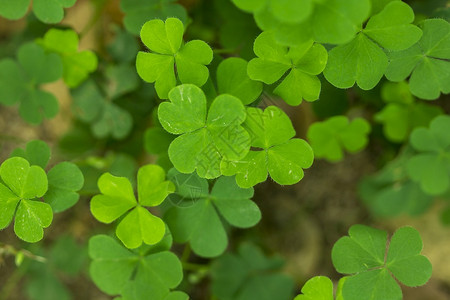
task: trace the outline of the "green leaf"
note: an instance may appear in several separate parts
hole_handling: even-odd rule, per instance
[[[175,3],[177,0],[151,0],[147,1],[141,0],[124,0],[120,2],[120,9],[125,13],[124,23],[126,30],[134,34],[138,35],[142,27],[146,21],[154,19],[160,19],[164,20],[169,17],[175,17],[179,19],[184,23],[187,21],[187,13],[185,9],[182,5]]]
[[[274,299],[287,300],[293,298],[292,292],[294,284],[291,278],[279,272],[280,267],[283,265],[283,261],[276,257],[266,257],[261,250],[252,244],[241,244],[237,254],[233,254],[227,253],[214,261],[211,269],[212,279],[212,291],[215,296],[220,299],[235,299],[239,300],[260,299],[267,300]]]
[[[224,175],[229,176],[236,174],[236,181],[239,186],[245,188],[251,187],[266,180],[268,172],[275,182],[284,185],[288,185],[295,184],[303,178],[304,174],[303,169],[308,168],[312,165],[313,159],[313,153],[311,148],[304,140],[294,138],[295,131],[289,118],[282,110],[274,106],[269,106],[263,111],[260,109],[251,107],[247,108],[247,117],[243,127],[250,133],[252,139],[251,146],[257,148],[261,148],[261,151],[250,151],[244,158],[236,160],[223,160],[221,164],[221,170]]]
[[[59,23],[63,19],[64,15],[64,8],[69,8],[75,4],[76,0],[33,0],[33,11],[38,19],[45,23]]]
[[[287,103],[291,105],[297,105],[301,103],[303,98],[308,101],[313,101],[318,99],[320,92],[320,80],[315,76],[322,72],[327,62],[327,53],[324,47],[319,44],[313,44],[312,40],[306,42],[296,47],[287,47],[277,44],[272,34],[268,32],[264,32],[255,39],[254,48],[255,53],[258,57],[251,60],[248,64],[247,72],[251,79],[261,81],[267,84],[271,84],[277,81],[286,73],[288,74],[273,92],[280,96]]]
[[[6,186],[17,196],[21,199],[33,199],[37,197],[41,197],[46,193],[48,186],[47,177],[44,170],[40,167],[35,165],[30,167],[28,161],[20,157],[13,157],[4,161],[0,167],[0,176]]]
[[[0,16],[7,18],[7,19],[16,20],[21,18],[27,13],[30,2],[30,0],[19,0],[15,1],[5,0],[0,0]]]
[[[308,280],[304,285],[301,290],[302,294],[297,296],[294,300],[334,300],[333,293],[333,283],[328,277],[324,276],[317,276]]]
[[[421,30],[414,25],[410,24],[414,19],[414,14],[412,10],[406,3],[399,1],[395,1],[390,3],[378,14],[371,17],[366,26],[353,40],[346,44],[335,47],[329,53],[329,60],[324,72],[326,79],[335,86],[339,88],[350,88],[356,83],[362,89],[369,90],[375,87],[382,77],[388,66],[388,58],[383,50],[400,50],[407,49],[419,40],[422,34]]]
[[[169,133],[181,135],[170,144],[168,153],[171,161],[177,170],[183,173],[191,173],[196,170],[200,177],[207,178],[215,178],[221,175],[220,170],[220,160],[225,159],[239,159],[246,155],[250,146],[250,139],[248,134],[241,125],[245,118],[245,109],[240,100],[233,96],[226,94],[218,96],[212,103],[207,114],[206,109],[206,97],[201,89],[193,85],[185,84],[172,89],[169,95],[170,102],[161,103],[158,109],[158,116],[161,124]]]
[[[21,148],[17,148],[11,153],[11,157],[20,157],[24,158],[32,165],[36,165],[44,169],[47,165],[50,159],[51,154],[50,147],[44,141],[38,140],[34,140],[27,143],[25,150]]]
[[[407,172],[412,180],[419,183],[423,191],[430,195],[438,195],[447,191],[450,186],[450,174],[449,170],[450,160],[450,154],[449,149],[450,141],[447,130],[450,125],[450,116],[444,115],[435,118],[430,124],[429,129],[421,127],[414,130],[410,137],[410,142],[414,149],[418,151],[418,154],[412,157],[407,163]]]
[[[45,34],[43,39],[39,42],[49,51],[54,52],[61,56],[63,64],[63,78],[65,82],[70,88],[74,88],[81,84],[87,78],[90,73],[94,72],[97,68],[97,56],[91,51],[86,50],[84,51],[78,51],[79,38],[76,32],[72,30],[63,30],[52,28]]]
[[[211,48],[205,42],[198,40],[194,40],[184,44],[183,39],[184,28],[183,24],[179,19],[173,18],[168,18],[164,23],[162,20],[156,19],[146,22],[141,29],[141,37],[142,41],[152,52],[148,53],[142,51],[138,53],[136,64],[137,71],[139,75],[144,81],[152,83],[155,82],[155,88],[160,99],[167,99],[169,91],[177,84],[174,68],[176,67],[176,72],[181,83],[201,86],[205,84],[209,76],[209,72],[206,66],[212,61],[213,55]]]
[[[386,77],[392,81],[401,81],[405,79],[410,75],[409,86],[412,94],[422,99],[433,100],[438,98],[441,92],[445,94],[449,93],[450,89],[448,83],[450,79],[450,69],[449,61],[450,57],[448,49],[448,45],[450,41],[450,24],[446,21],[442,19],[429,19],[420,24],[423,31],[423,35],[416,45],[403,51],[393,52],[389,53],[389,65],[386,71]]]
[[[40,84],[52,82],[58,79],[62,76],[62,64],[60,58],[54,54],[48,54],[38,45],[34,43],[27,43],[20,47],[17,54],[18,63],[9,59],[0,61],[0,94],[4,95],[0,102],[6,105],[12,105],[20,101],[19,112],[22,118],[32,124],[38,124],[42,122],[43,118],[52,118],[57,114],[59,105],[55,96],[45,91],[39,89]]]
[[[48,173],[48,190],[43,199],[52,207],[53,212],[57,213],[66,210],[76,204],[79,198],[79,194],[77,192],[84,186],[84,178],[83,174],[76,164],[68,162],[63,162],[54,166]]]
[[[318,158],[324,158],[332,162],[334,162],[342,160],[344,155],[343,151],[344,149],[351,153],[357,152],[363,149],[367,145],[368,141],[367,135],[370,133],[370,124],[365,120],[361,118],[357,118],[351,121],[345,116],[335,116],[324,121],[312,124],[308,130],[308,138],[314,151],[315,156]]]
[[[234,177],[220,177],[216,182],[209,196],[202,183],[207,181],[196,180],[198,181],[190,180],[187,186],[183,180],[175,182],[179,185],[176,192],[183,198],[180,200],[191,204],[190,206],[184,205],[180,202],[176,203],[176,206],[169,209],[164,217],[173,235],[175,241],[182,243],[189,242],[194,252],[198,255],[204,257],[214,257],[220,255],[225,251],[228,241],[224,226],[219,216],[219,214],[231,225],[236,227],[245,228],[251,227],[258,223],[261,218],[261,214],[256,204],[248,198],[253,197],[253,189],[244,189],[237,187]]]
[[[52,209],[49,204],[37,201],[22,199],[19,204],[16,213],[15,219],[14,230],[17,236],[27,242],[33,243],[40,241],[43,237],[43,228],[47,228],[51,224],[53,217]]]
[[[144,299],[148,298],[157,299],[164,299],[169,293],[171,289],[176,287],[181,282],[183,275],[181,263],[177,257],[166,248],[158,249],[157,246],[141,248],[133,252],[123,247],[110,237],[103,235],[98,235],[91,238],[89,242],[89,255],[93,260],[90,266],[90,273],[93,280],[98,287],[104,292],[110,295],[123,295],[124,299],[132,299],[134,295],[140,295],[139,299]],[[162,241],[166,242],[166,238]]]
[[[105,138],[109,136],[119,140],[125,138],[131,131],[133,124],[133,120],[131,114],[127,111],[123,109],[113,102],[107,100],[111,100],[111,96],[116,96],[122,92],[114,88],[109,97],[101,93],[99,88],[93,80],[88,80],[72,92],[75,113],[80,120],[91,125],[91,129],[94,135],[99,138]]]
[[[138,248],[143,242],[150,245],[158,243],[164,237],[165,229],[165,225],[163,221],[157,217],[152,215],[144,206],[158,206],[168,195],[174,191],[174,185],[169,181],[165,181],[165,172],[161,167],[154,165],[147,165],[140,168],[138,172],[138,189],[139,203],[137,202],[130,182],[127,178],[114,176],[109,173],[103,174],[98,181],[98,186],[102,194],[94,196],[91,201],[91,211],[95,218],[101,222],[110,223],[122,216],[125,216],[120,221],[116,229],[116,236],[123,242],[126,247],[131,249]]]
[[[217,69],[217,81],[219,93],[224,94],[224,93],[232,95],[240,99],[244,105],[250,104],[258,98],[262,91],[262,83],[250,79],[247,74],[247,67],[248,63],[244,60],[240,58],[228,58],[220,63]]]
[[[337,271],[344,274],[354,274],[345,280],[342,290],[342,297],[348,300],[357,299],[361,300],[368,299],[402,299],[401,289],[391,274],[399,281],[409,286],[417,286],[425,284],[431,276],[431,265],[427,258],[421,255],[422,243],[419,233],[411,227],[402,227],[395,232],[388,244],[387,239],[387,232],[375,229],[362,225],[353,225],[349,231],[349,236],[339,239],[335,244],[332,251],[332,260]],[[387,256],[384,255],[388,246]]]

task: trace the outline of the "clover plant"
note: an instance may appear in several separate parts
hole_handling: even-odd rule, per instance
[[[100,292],[120,300],[185,300],[190,299],[285,300],[402,300],[403,289],[425,285],[433,274],[430,260],[422,254],[423,243],[418,230],[403,225],[389,239],[387,232],[373,227],[390,228],[384,219],[406,214],[412,217],[437,211],[444,226],[450,223],[449,203],[438,204],[450,197],[450,118],[446,96],[450,91],[450,28],[446,1],[390,0],[127,0],[110,1],[40,0],[0,0],[0,129],[0,230],[0,264],[6,260],[6,276],[0,276],[0,296],[52,300],[100,297]],[[320,275],[302,274],[293,278],[294,261],[281,258],[273,252],[298,251],[295,235],[288,235],[289,250],[271,236],[299,223],[294,218],[336,231],[311,234],[331,251],[331,261],[318,255]],[[342,222],[329,224],[328,205],[335,203],[328,190],[341,188],[325,176],[334,176],[347,184],[354,182],[360,203],[348,200],[357,217],[342,216]],[[89,278],[93,285],[81,296],[76,278]],[[326,201],[313,205],[314,193]],[[12,271],[9,256],[13,256],[18,270]],[[354,219],[365,220],[365,225],[350,225]],[[292,253],[303,263],[303,253]],[[289,196],[277,197],[282,188]],[[348,228],[348,236],[337,238]]]

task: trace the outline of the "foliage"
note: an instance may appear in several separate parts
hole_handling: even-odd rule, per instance
[[[450,55],[448,49],[448,45],[450,42],[450,24],[446,21],[442,19],[430,19],[422,22],[421,25],[423,32],[423,36],[415,45],[400,52],[393,52],[389,54],[390,62],[386,72],[386,77],[392,81],[401,81],[410,76],[409,83],[410,89],[412,94],[422,99],[433,100],[438,98],[441,92],[447,95],[450,91],[449,85],[450,75],[450,69],[449,64]]]
[[[63,63],[63,78],[66,84],[71,88],[77,87],[80,84],[88,77],[89,73],[93,72],[97,67],[97,57],[93,52],[88,50],[82,51],[78,51],[79,38],[76,32],[72,30],[61,30],[51,28],[39,42],[45,49],[60,55]]]
[[[248,153],[250,146],[250,138],[248,133],[241,125],[246,118],[245,109],[240,100],[233,96],[226,94],[216,97],[212,103],[207,114],[207,102],[203,91],[195,85],[188,85],[184,84],[172,89],[169,94],[170,102],[163,102],[158,109],[159,121],[165,130],[172,134],[181,135],[171,142],[168,151],[169,157],[174,166],[182,173],[191,173],[196,170],[199,176],[205,178],[216,178],[221,175],[220,164],[222,160],[237,160],[242,158]]]
[[[159,205],[166,197],[170,193],[174,191],[174,185],[169,181],[165,181],[165,173],[163,169],[156,165],[147,165],[140,168],[137,175],[138,187],[138,195],[139,203],[136,199],[130,182],[127,178],[119,177],[106,173],[101,176],[98,181],[98,186],[102,194],[94,196],[91,201],[91,211],[95,218],[104,223],[110,223],[123,216],[116,229],[116,234],[126,247],[131,249],[138,248],[143,242],[150,245],[156,244],[164,237],[165,231],[165,226],[163,221],[159,218],[151,214],[144,206],[150,207]]]
[[[394,278],[407,286],[415,287],[425,284],[431,276],[432,265],[427,258],[420,254],[423,247],[419,233],[411,227],[403,227],[397,230],[387,245],[387,233],[381,230],[375,229],[362,225],[354,225],[349,230],[349,236],[339,239],[335,244],[332,251],[333,264],[339,273],[351,275],[346,280],[342,288],[342,297],[347,300],[358,299],[402,299],[402,290]]]
[[[388,58],[383,50],[396,51],[407,49],[418,41],[422,35],[422,31],[417,26],[410,24],[414,19],[414,12],[406,3],[399,1],[393,1],[386,5],[384,9],[370,18],[365,27],[353,40],[348,43],[333,48],[329,53],[329,60],[325,69],[324,74],[328,81],[337,87],[342,88],[348,88],[357,83],[359,87],[365,90],[369,90],[375,87],[382,77],[388,66]]]
[[[177,193],[184,198],[182,201],[189,201],[192,205],[184,206],[179,203],[168,210],[164,217],[173,235],[175,241],[181,243],[189,242],[192,249],[197,255],[204,257],[214,257],[222,254],[225,250],[228,243],[227,233],[219,215],[231,225],[235,227],[244,228],[248,228],[257,224],[261,218],[261,214],[257,205],[249,199],[253,196],[253,188],[244,189],[237,186],[233,177],[220,177],[215,183],[210,193],[206,179],[199,178],[195,179],[196,174],[186,175],[195,177],[181,180],[180,176],[177,176]],[[188,190],[180,184],[185,182],[189,179],[189,188]]]
[[[17,53],[17,61],[7,58],[0,61],[0,95],[1,93],[0,103],[7,105],[13,105],[19,102],[19,112],[22,118],[31,124],[40,124],[44,118],[51,118],[55,117],[59,109],[58,101],[54,95],[39,88],[40,85],[58,80],[63,74],[63,64],[58,56],[52,53],[48,54],[38,45],[34,43],[28,43],[21,46]]]
[[[302,294],[297,296],[294,300],[334,300],[333,291],[333,283],[328,277],[324,276],[317,276],[310,279],[306,282],[302,288]],[[344,276],[339,282],[338,287],[336,293],[336,300],[343,300],[342,295],[342,286],[346,279]]]
[[[296,183],[302,179],[304,175],[303,169],[308,168],[312,165],[313,159],[313,153],[311,147],[304,140],[295,138],[295,131],[289,118],[282,110],[274,106],[269,106],[264,111],[258,108],[247,107],[247,116],[244,126],[251,136],[251,146],[256,149],[261,149],[257,151],[252,150],[241,160],[226,160],[222,161],[221,168],[223,175],[230,176],[236,174],[236,181],[239,186],[245,188],[251,187],[266,180],[269,172],[272,179],[279,184],[291,185]]]
[[[246,243],[241,244],[236,254],[227,253],[216,260],[212,268],[212,275],[213,281],[212,286],[213,294],[220,299],[252,300],[261,299],[267,300],[276,298],[282,300],[292,299],[292,295],[293,283],[292,279],[278,272],[284,262],[278,257],[266,257],[262,251],[254,245]]]
[[[155,83],[155,88],[160,98],[167,99],[169,91],[176,86],[177,81],[177,77],[182,84],[193,84],[200,86],[205,84],[209,75],[209,71],[206,66],[212,61],[212,50],[205,42],[198,40],[194,40],[184,44],[183,39],[184,27],[182,22],[178,19],[174,18],[169,18],[164,21],[156,19],[147,22],[143,25],[140,33],[142,41],[152,52],[139,52],[136,61],[137,72],[141,78],[147,82]],[[176,75],[173,67],[176,66]]]
[[[183,278],[182,267],[180,262],[176,255],[167,250],[170,249],[172,242],[170,235],[166,235],[158,244],[151,246],[144,245],[133,251],[131,251],[123,247],[111,237],[104,235],[96,235],[89,240],[89,255],[93,261],[90,266],[90,273],[94,281],[101,290],[110,295],[121,295],[123,299],[145,299],[150,297],[157,300],[164,300],[170,293],[170,289],[177,287]]]
[[[370,124],[365,120],[361,118],[357,118],[351,121],[346,116],[335,116],[323,122],[317,122],[311,125],[308,131],[308,138],[314,151],[315,156],[318,158],[325,158],[332,162],[343,160],[343,148],[352,154],[363,149],[368,143],[368,135],[370,131]]]
[[[443,193],[449,189],[450,185],[450,175],[449,171],[450,159],[449,145],[450,147],[450,137],[447,130],[450,128],[450,116],[437,116],[430,124],[429,130],[422,127],[414,130],[411,135],[410,140],[411,145],[418,153],[409,160],[407,164],[407,171],[412,180],[419,183],[423,191],[431,195],[438,195]]]
[[[313,101],[319,98],[321,84],[319,79],[315,76],[321,73],[324,69],[327,63],[327,52],[323,46],[319,44],[315,44],[312,39],[294,47],[285,47],[277,44],[274,39],[273,35],[269,32],[262,32],[256,39],[254,45],[254,52],[258,57],[251,60],[248,65],[248,73],[251,79],[261,81],[267,84],[271,84],[277,81],[288,71],[290,71],[273,92],[279,96],[290,105],[297,105],[301,103],[302,99],[309,101]]]
[[[34,0],[32,10],[36,17],[41,21],[45,23],[60,23],[64,16],[64,8],[69,8],[75,4],[76,0],[58,0],[54,1],[38,0]],[[4,0],[0,0],[0,16],[13,20],[21,19],[27,12],[30,4],[30,0],[20,0],[14,1]]]

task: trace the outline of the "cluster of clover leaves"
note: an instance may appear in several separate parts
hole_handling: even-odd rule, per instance
[[[277,272],[283,263],[278,259],[265,257],[261,250],[250,244],[242,244],[236,254],[225,254],[230,227],[249,228],[261,221],[261,211],[252,199],[254,186],[270,178],[280,185],[291,185],[299,182],[316,157],[335,162],[343,159],[345,151],[352,153],[362,150],[368,143],[372,125],[362,117],[335,116],[309,126],[306,141],[297,137],[291,119],[275,104],[260,108],[265,88],[291,106],[318,100],[322,89],[321,72],[328,82],[341,90],[356,86],[364,90],[372,90],[384,76],[390,81],[383,86],[385,106],[373,119],[382,124],[386,138],[395,143],[409,141],[410,148],[382,173],[360,189],[370,191],[367,203],[384,212],[406,209],[413,214],[422,210],[433,196],[445,194],[450,188],[450,139],[446,129],[450,127],[450,119],[438,108],[418,102],[415,98],[434,100],[450,92],[449,23],[443,19],[428,19],[414,24],[415,13],[407,3],[395,0],[231,0],[240,10],[253,15],[257,27],[248,26],[246,43],[253,46],[249,59],[217,56],[206,42],[199,40],[183,41],[188,18],[186,10],[173,0],[144,1],[122,0],[120,6],[125,15],[124,26],[132,34],[139,35],[147,50],[141,52],[133,39],[123,38],[132,55],[116,56],[114,45],[109,51],[114,60],[106,69],[104,79],[89,77],[98,68],[98,59],[92,51],[79,51],[79,37],[74,30],[52,28],[41,38],[21,45],[15,59],[7,58],[0,61],[0,104],[19,105],[19,113],[28,123],[37,124],[58,114],[58,100],[42,86],[62,78],[71,90],[76,118],[87,124],[95,137],[121,139],[130,134],[134,123],[131,114],[116,103],[140,85],[132,64],[136,56],[136,72],[145,82],[153,84],[160,102],[152,127],[145,134],[146,151],[158,155],[158,164],[141,165],[135,178],[114,175],[112,170],[101,175],[97,180],[98,192],[90,202],[91,213],[99,222],[115,224],[116,239],[108,235],[95,235],[89,240],[90,276],[102,291],[119,299],[186,300],[187,294],[176,290],[183,281],[183,270],[189,266],[188,257],[179,258],[171,249],[173,242],[190,244],[186,247],[202,258],[217,258],[211,265],[212,293],[220,299],[289,299],[294,284],[291,279]],[[357,224],[333,246],[332,259],[337,272],[347,275],[339,283],[336,299],[400,300],[403,294],[396,280],[407,286],[424,285],[431,276],[431,264],[421,253],[422,242],[417,231],[409,227],[399,228],[388,243],[386,232]],[[75,163],[61,162],[45,172],[50,156],[49,146],[40,141],[32,141],[23,149],[17,149],[0,167],[0,229],[6,228],[14,218],[14,229],[18,237],[28,242],[41,240],[55,213],[66,210],[77,202],[84,177]],[[75,0],[33,0],[32,13],[44,23],[59,23],[66,8],[74,5]],[[307,282],[296,299],[334,299],[331,279],[319,276]],[[0,0],[0,16],[18,20],[28,12],[30,0]],[[239,21],[220,29],[229,35],[221,40],[222,45],[241,46],[233,37],[238,24],[247,27],[248,21]],[[390,199],[411,199],[409,205]]]

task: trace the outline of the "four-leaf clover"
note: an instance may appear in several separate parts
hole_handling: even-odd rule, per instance
[[[138,194],[139,202],[136,200],[132,186],[130,182],[127,178],[114,176],[109,173],[103,174],[98,181],[98,186],[102,194],[94,196],[91,201],[91,211],[95,218],[104,223],[110,223],[122,216],[124,216],[119,223],[116,229],[116,236],[123,242],[126,247],[131,249],[139,247],[143,242],[150,245],[158,243],[164,236],[165,232],[165,224],[161,219],[151,214],[144,206],[156,206],[163,202],[168,195],[174,191],[174,187],[173,183],[169,181],[165,181],[165,173],[163,169],[156,165],[147,165],[140,168],[137,176]]]
[[[321,44],[315,44],[310,40],[296,47],[287,47],[277,44],[273,36],[270,32],[262,32],[256,39],[254,45],[254,52],[258,57],[251,60],[248,65],[248,74],[251,79],[261,81],[267,84],[271,84],[277,82],[288,71],[287,75],[275,89],[274,93],[278,95],[287,103],[291,105],[297,105],[301,103],[303,98],[308,101],[313,101],[318,99],[320,94],[321,84],[316,75],[320,74],[325,68],[327,61],[327,51]]]
[[[402,299],[402,291],[395,279],[407,286],[414,287],[424,285],[431,277],[432,267],[428,259],[420,253],[423,247],[422,241],[418,232],[413,227],[402,227],[395,232],[388,245],[387,232],[362,225],[354,225],[349,230],[349,236],[340,238],[335,244],[332,250],[332,258],[333,264],[338,272],[351,275],[344,283],[342,290],[342,295],[345,300],[393,300]]]
[[[43,239],[43,228],[47,228],[51,224],[53,217],[52,209],[50,205],[39,200],[47,191],[48,187],[47,175],[43,169],[37,165],[31,166],[26,159],[19,157],[15,157],[5,160],[0,167],[0,177],[2,181],[0,183],[0,229],[7,227],[15,215],[14,230],[17,236],[27,242],[33,243]]]
[[[221,159],[237,160],[243,157],[248,153],[250,146],[250,138],[248,133],[241,125],[246,117],[244,106],[238,98],[227,94],[223,94],[215,98],[207,112],[207,101],[203,92],[197,85],[185,84],[172,89],[169,94],[170,102],[161,103],[158,109],[158,116],[161,124],[165,130],[172,134],[180,135],[169,146],[168,153],[171,161],[177,170],[183,173],[193,173],[196,169],[199,176],[205,178],[215,178],[221,175],[220,166]]]
[[[183,40],[184,27],[182,22],[178,19],[174,18],[168,18],[165,22],[159,19],[156,19],[146,22],[141,29],[141,41],[153,52],[139,52],[136,61],[137,72],[144,81],[152,83],[155,82],[155,88],[160,99],[167,99],[169,91],[177,85],[177,76],[181,83],[201,86],[205,84],[209,76],[209,72],[206,66],[212,61],[213,53],[210,47],[205,42],[198,40],[194,40],[184,43]]]

